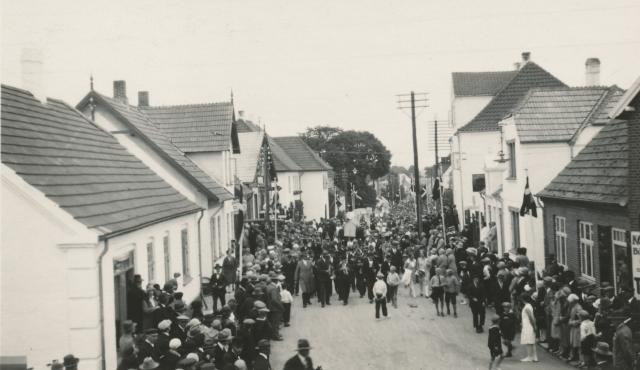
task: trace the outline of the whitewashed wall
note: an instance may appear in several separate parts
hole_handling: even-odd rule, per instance
[[[309,171],[304,173],[301,177],[302,197],[304,208],[304,214],[308,220],[320,220],[328,215],[328,186],[327,171]]]
[[[452,112],[451,116],[453,128],[457,129],[465,125],[479,113],[493,98],[493,96],[478,96],[476,97],[454,97],[451,104]]]

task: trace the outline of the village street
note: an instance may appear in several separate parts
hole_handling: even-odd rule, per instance
[[[458,319],[449,316],[444,318],[437,317],[431,300],[423,298],[409,299],[406,290],[400,289],[398,309],[390,308],[391,319],[376,321],[374,317],[374,307],[366,298],[360,299],[357,293],[351,293],[348,306],[343,306],[334,293],[332,305],[321,309],[314,298],[312,306],[302,309],[299,296],[293,303],[291,325],[281,331],[285,341],[272,343],[271,365],[273,369],[281,370],[286,360],[295,354],[296,343],[299,338],[307,338],[312,346],[311,355],[315,366],[322,366],[324,370],[344,370],[361,369],[380,370],[385,369],[412,370],[487,369],[489,357],[487,346],[487,325],[483,334],[476,334],[472,328],[470,311],[468,305],[460,305]],[[553,369],[574,369],[539,348],[539,363],[520,363],[520,358],[524,357],[524,348],[516,348],[513,358],[507,358],[500,367],[504,370]],[[415,303],[418,307],[410,307],[409,303]],[[487,320],[492,315],[488,311]]]

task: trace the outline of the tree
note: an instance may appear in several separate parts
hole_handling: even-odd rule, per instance
[[[326,146],[328,141],[335,136],[344,131],[341,128],[328,126],[324,126],[320,125],[320,126],[311,127],[307,128],[305,132],[300,135],[307,145],[309,145],[314,151],[321,152],[324,148],[326,151]]]

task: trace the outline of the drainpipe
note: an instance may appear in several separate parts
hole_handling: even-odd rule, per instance
[[[101,359],[102,369],[106,369],[106,351],[105,334],[104,311],[104,290],[102,262],[103,258],[108,251],[109,247],[109,239],[104,239],[104,248],[100,254],[98,259],[99,285],[99,312],[100,316],[101,338],[101,349],[102,357]]]
[[[202,209],[200,213],[200,215],[197,222],[198,230],[198,253],[199,259],[198,261],[199,279],[202,280],[202,256],[201,235],[201,221],[204,215],[204,209]],[[200,294],[198,295],[202,295],[202,284],[199,284]]]

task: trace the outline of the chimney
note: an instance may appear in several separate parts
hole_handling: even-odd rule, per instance
[[[113,82],[113,98],[118,101],[124,104],[128,104],[128,100],[126,94],[126,81],[122,80],[117,80]]]
[[[522,65],[526,64],[530,59],[531,53],[527,51],[526,52],[522,52],[521,57],[522,55]]]
[[[138,107],[149,107],[149,92],[147,91],[139,91],[138,94]]]
[[[34,97],[42,102],[46,102],[46,100],[43,83],[43,54],[40,48],[23,48],[21,58],[22,87],[26,90],[30,91],[34,96]]]
[[[585,63],[586,68],[585,81],[586,86],[598,86],[600,83],[600,60],[597,58],[588,58]]]
[[[238,113],[239,119],[245,120],[244,119],[244,110],[239,110]]]

